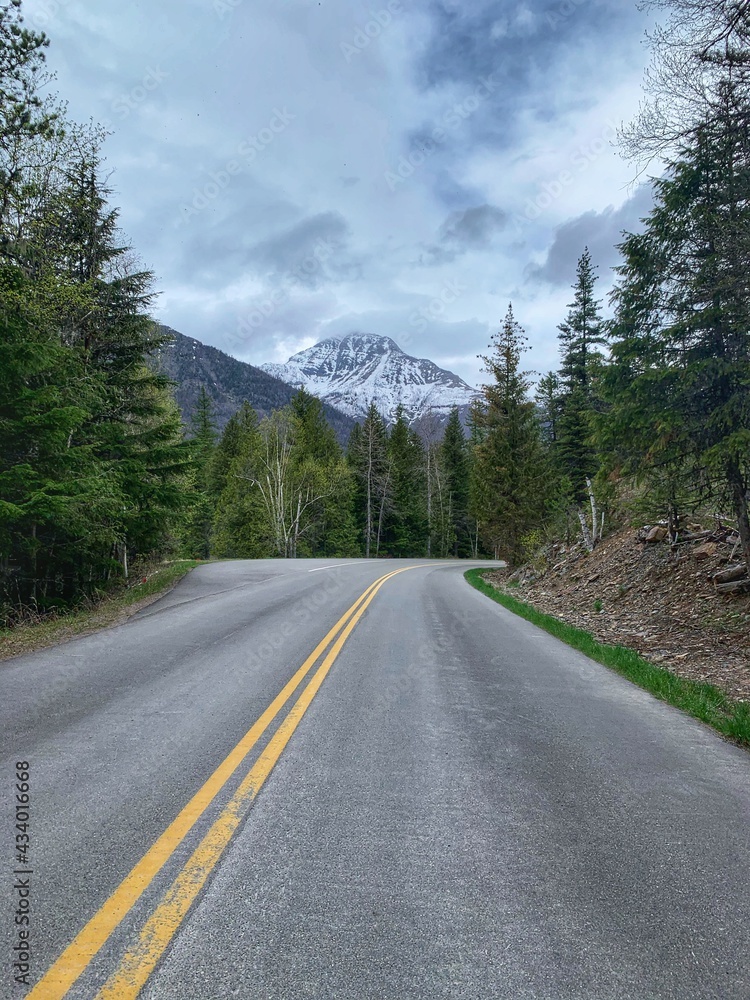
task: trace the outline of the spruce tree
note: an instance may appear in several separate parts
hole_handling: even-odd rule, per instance
[[[227,486],[230,466],[239,453],[242,446],[243,439],[254,432],[259,424],[256,412],[245,399],[238,411],[231,416],[213,450],[207,473],[208,492],[215,501]]]
[[[387,554],[398,558],[417,557],[426,555],[428,530],[426,504],[427,492],[425,452],[420,437],[408,426],[402,406],[398,406],[396,420],[390,432],[388,443],[388,453],[390,473],[390,501],[379,526],[378,537],[380,550]]]
[[[713,118],[655,185],[656,199],[642,235],[629,236],[621,247],[624,259],[614,299],[617,309],[612,342],[613,365],[605,386],[612,408],[605,442],[616,448],[625,469],[648,475],[670,473],[676,486],[682,475],[710,487],[716,498],[734,509],[746,564],[750,570],[750,521],[747,513],[750,476],[750,211],[750,112],[743,128],[735,128],[734,110],[723,123]]]
[[[571,485],[573,501],[587,547],[591,549],[596,542],[599,528],[591,482],[597,471],[598,461],[592,440],[593,418],[597,403],[597,388],[603,365],[603,354],[598,348],[606,342],[599,303],[595,296],[596,273],[587,247],[578,262],[574,290],[575,295],[566,320],[558,327],[561,352],[561,366],[558,378],[561,389],[557,409],[555,452],[560,473]],[[585,505],[592,504],[592,526],[589,530]]]
[[[469,511],[470,467],[470,455],[469,446],[461,423],[458,408],[453,406],[446,425],[441,448],[441,459],[444,472],[448,529],[446,549],[442,554],[446,555],[450,552],[456,557],[466,557],[472,555],[472,536]]]
[[[210,487],[210,475],[217,437],[213,402],[202,384],[190,421],[190,444],[194,466],[191,477],[190,508],[186,514],[183,544],[184,553],[193,558],[208,559],[211,554],[212,525],[214,516],[214,499]]]
[[[272,535],[260,493],[251,484],[262,449],[262,441],[257,416],[249,404],[245,403],[228,423],[214,453],[213,478],[214,489],[221,489],[216,496],[212,538],[212,553],[219,558],[265,558],[274,555]]]
[[[528,398],[530,383],[528,373],[520,371],[520,363],[526,339],[510,305],[501,331],[492,339],[490,355],[482,357],[486,372],[493,380],[483,386],[484,408],[474,410],[480,433],[475,449],[472,490],[472,507],[485,542],[496,555],[504,558],[512,565],[521,561],[525,553],[525,538],[542,523],[543,465],[538,421],[533,403]]]
[[[364,554],[367,559],[376,554],[384,519],[392,501],[392,469],[388,451],[388,433],[385,423],[374,404],[370,404],[367,414],[359,430],[355,429],[350,438],[348,450],[348,460],[355,476],[355,506],[358,530],[363,542]]]

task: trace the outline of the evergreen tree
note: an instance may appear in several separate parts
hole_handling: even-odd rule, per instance
[[[262,451],[262,442],[257,416],[249,404],[245,403],[229,421],[215,450],[212,466],[212,480],[216,506],[212,534],[213,555],[219,558],[265,558],[273,555],[273,541],[260,492],[250,486]]]
[[[562,392],[559,375],[555,372],[549,372],[541,378],[537,384],[535,399],[538,408],[543,436],[548,445],[553,446],[558,442],[562,402]]]
[[[208,559],[211,554],[212,527],[215,511],[214,500],[211,489],[211,471],[217,436],[214,415],[214,404],[202,384],[190,421],[192,454],[194,465],[190,484],[191,506],[187,514],[183,538],[183,548],[186,554],[193,558]]]
[[[472,555],[472,534],[469,511],[470,467],[470,451],[460,419],[458,408],[454,407],[449,415],[441,448],[441,458],[444,471],[448,530],[445,549],[441,554],[446,555],[450,552],[457,557],[466,557]]]
[[[151,275],[131,266],[128,248],[117,235],[117,213],[107,206],[107,191],[99,178],[98,148],[93,133],[73,129],[65,142],[44,101],[37,96],[45,39],[21,27],[18,2],[0,9],[0,302],[5,370],[2,431],[18,439],[0,455],[4,499],[0,580],[5,608],[32,603],[42,607],[70,603],[107,585],[111,578],[127,574],[131,558],[163,551],[173,544],[175,527],[184,503],[184,481],[190,458],[182,442],[179,418],[167,382],[147,365],[149,353],[161,342],[149,317]],[[13,415],[27,414],[20,424]]]
[[[483,387],[485,405],[481,410],[476,408],[474,418],[482,431],[476,447],[472,489],[472,506],[486,544],[498,555],[514,565],[523,558],[525,537],[540,525],[542,514],[542,483],[543,465],[538,422],[533,403],[527,399],[530,382],[527,373],[520,371],[520,359],[525,347],[525,337],[510,305],[503,326],[490,345],[492,353],[482,358],[486,371],[493,379]]]
[[[322,401],[301,387],[293,397],[290,404],[297,431],[295,440],[297,449],[308,458],[321,464],[340,461],[342,454],[334,431],[327,420]]]
[[[34,143],[48,145],[55,132],[55,114],[41,95],[41,86],[44,82],[45,50],[49,43],[45,34],[25,28],[20,0],[9,0],[0,9],[0,233],[0,255],[8,262],[14,259],[12,245],[16,231],[19,208],[29,195],[29,149]]]
[[[708,486],[734,508],[745,559],[750,569],[750,523],[747,516],[750,481],[750,179],[750,113],[743,128],[737,128],[734,109],[724,122],[711,121],[655,185],[656,199],[642,236],[629,236],[621,247],[624,259],[614,298],[617,310],[612,343],[613,365],[605,383],[612,411],[605,423],[604,445],[616,449],[625,470],[672,477],[672,499],[682,476]]]
[[[569,392],[579,387],[589,394],[592,371],[601,360],[601,353],[597,349],[605,340],[600,309],[600,301],[595,298],[595,285],[597,278],[589,251],[587,247],[578,261],[574,286],[575,299],[569,306],[568,317],[558,326],[562,357],[559,377],[565,391]]]
[[[587,247],[577,265],[574,302],[570,304],[567,319],[558,327],[561,350],[561,367],[558,378],[561,389],[557,409],[555,453],[560,474],[570,483],[574,503],[587,547],[591,549],[597,541],[598,520],[591,482],[597,471],[598,461],[592,441],[593,417],[597,402],[597,387],[603,364],[603,354],[598,349],[605,341],[599,301],[595,297],[596,276]],[[588,527],[584,505],[589,500],[592,506],[592,529]]]
[[[396,421],[391,430],[388,442],[388,466],[390,471],[389,500],[387,508],[381,504],[383,515],[378,528],[378,550],[397,558],[425,556],[427,547],[427,516],[426,503],[427,493],[425,451],[419,436],[409,428],[403,409],[400,405],[397,409]]]
[[[294,460],[300,481],[315,483],[314,490],[319,499],[307,512],[298,555],[337,557],[357,554],[356,529],[353,504],[354,483],[333,429],[327,421],[322,401],[303,389],[299,389],[291,401],[291,411],[296,427],[294,450]]]
[[[257,429],[258,419],[256,412],[245,399],[238,411],[230,417],[212,453],[207,472],[207,484],[210,495],[215,500],[219,497],[227,485],[231,465],[240,452],[243,441]]]
[[[364,552],[366,559],[377,554],[383,524],[392,499],[392,470],[388,449],[388,433],[384,422],[373,403],[369,406],[367,415],[360,429],[355,429],[351,436],[348,451],[348,460],[355,477],[355,503],[358,531],[364,543]]]

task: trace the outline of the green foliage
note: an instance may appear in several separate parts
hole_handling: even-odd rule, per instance
[[[549,419],[554,421],[555,430],[554,441],[557,460],[560,469],[572,485],[575,504],[581,505],[588,495],[587,480],[595,475],[598,462],[591,438],[597,379],[604,358],[598,349],[605,341],[603,330],[599,302],[595,297],[595,285],[597,278],[588,247],[578,261],[574,290],[575,296],[566,319],[558,328],[561,351],[561,366],[557,382],[560,388],[559,395],[548,400]],[[548,396],[552,387],[546,383],[542,389]]]
[[[481,533],[489,549],[512,564],[518,563],[524,555],[523,539],[540,523],[543,511],[542,481],[545,467],[538,420],[534,405],[528,398],[529,376],[520,370],[520,360],[526,344],[523,332],[509,307],[502,329],[491,344],[492,354],[483,358],[486,372],[494,379],[484,387],[485,405],[474,412],[476,433],[475,456],[471,489],[471,508],[480,526]]]
[[[711,726],[724,735],[743,746],[750,746],[750,713],[746,704],[733,701],[716,687],[682,678],[663,668],[655,666],[630,649],[600,643],[589,633],[538,611],[531,606],[489,584],[483,577],[483,570],[471,570],[464,574],[469,583],[492,600],[605,666],[626,677],[658,698]]]
[[[460,421],[458,408],[454,406],[447,422],[439,456],[444,476],[444,497],[446,529],[444,535],[444,542],[439,553],[442,557],[451,554],[456,557],[467,557],[473,554],[472,543],[475,531],[475,525],[469,511],[469,502],[471,471],[473,456]]]
[[[213,403],[202,385],[190,423],[191,436],[190,441],[193,464],[188,489],[191,500],[182,532],[182,551],[189,557],[203,559],[209,558],[211,551],[211,538],[213,525],[215,496],[211,494],[213,461],[217,438]]]
[[[658,498],[676,525],[678,513],[710,495],[734,508],[746,561],[750,564],[750,522],[747,509],[750,484],[750,234],[750,132],[747,123],[741,130],[715,122],[691,142],[655,186],[656,200],[643,234],[627,237],[621,248],[624,260],[614,298],[617,312],[612,331],[612,363],[603,381],[611,412],[600,421],[599,446],[618,461],[623,472],[644,479],[657,490]]]
[[[347,453],[347,459],[354,477],[356,525],[358,536],[362,539],[365,557],[379,554],[383,525],[392,497],[392,476],[391,459],[388,448],[388,434],[385,422],[372,403],[361,426],[357,425],[350,438]]]
[[[149,317],[151,274],[134,267],[129,249],[117,231],[117,212],[106,204],[109,193],[100,176],[99,133],[66,124],[39,95],[46,38],[23,28],[19,2],[0,7],[0,505],[0,609],[11,617],[21,608],[58,609],[94,594],[127,573],[132,559],[171,548],[185,504],[184,486],[190,460],[167,381],[146,364],[150,352],[163,341]]]

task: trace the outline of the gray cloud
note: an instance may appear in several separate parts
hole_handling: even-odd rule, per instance
[[[453,212],[442,225],[440,231],[441,242],[460,247],[474,248],[485,248],[490,246],[495,235],[506,227],[508,220],[508,214],[495,206],[484,204],[457,212]]]
[[[591,211],[567,222],[557,229],[543,265],[530,265],[525,273],[530,282],[541,282],[553,285],[570,285],[574,279],[577,260],[587,245],[591,252],[594,263],[599,267],[602,277],[609,278],[608,271],[617,264],[619,257],[617,245],[622,242],[623,232],[641,231],[641,219],[647,215],[653,204],[652,188],[647,184],[641,186],[633,196],[618,209],[611,206],[600,212]]]
[[[451,213],[440,226],[436,242],[428,245],[420,257],[421,263],[431,266],[453,262],[462,255],[471,251],[485,251],[491,247],[497,235],[507,227],[509,218],[508,213],[492,205],[483,204]]]
[[[309,339],[357,328],[390,335],[416,356],[465,359],[447,365],[471,382],[480,378],[476,358],[516,289],[522,292],[517,311],[539,353],[547,352],[560,318],[560,284],[567,283],[585,241],[606,267],[631,209],[608,210],[632,176],[609,150],[591,162],[519,236],[505,222],[570,166],[571,152],[600,134],[607,120],[636,112],[645,53],[639,43],[646,22],[635,6],[618,0],[520,0],[512,5],[490,0],[359,0],[160,0],[159,5],[86,0],[23,0],[29,23],[43,28],[52,39],[47,58],[74,118],[110,122],[106,154],[122,224],[140,255],[158,276],[160,320],[249,361],[282,360]],[[390,188],[385,178],[413,149],[424,145],[441,122],[446,133],[412,173]],[[493,86],[474,106],[477,86],[492,73]],[[527,265],[534,255],[544,261],[524,284]]]
[[[295,275],[301,283],[311,288],[319,287],[329,270],[326,263],[345,247],[351,229],[340,213],[331,211],[306,218],[293,226],[261,242],[250,248],[248,257],[260,270],[265,269],[275,276]]]

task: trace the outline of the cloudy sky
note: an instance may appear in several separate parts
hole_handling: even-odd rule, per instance
[[[449,367],[475,385],[481,378],[478,359],[511,300],[533,346],[526,365],[543,372],[557,364],[556,324],[563,318],[577,259],[587,243],[600,270],[602,295],[609,287],[620,231],[634,229],[649,206],[648,188],[634,186],[634,167],[620,159],[612,143],[616,126],[636,112],[647,52],[642,42],[648,19],[629,0],[182,0],[25,0],[26,21],[51,36],[48,61],[73,118],[108,123],[107,161],[123,228],[142,258],[157,276],[159,320],[249,362],[279,361],[327,336],[361,330],[391,336],[409,353]]]

